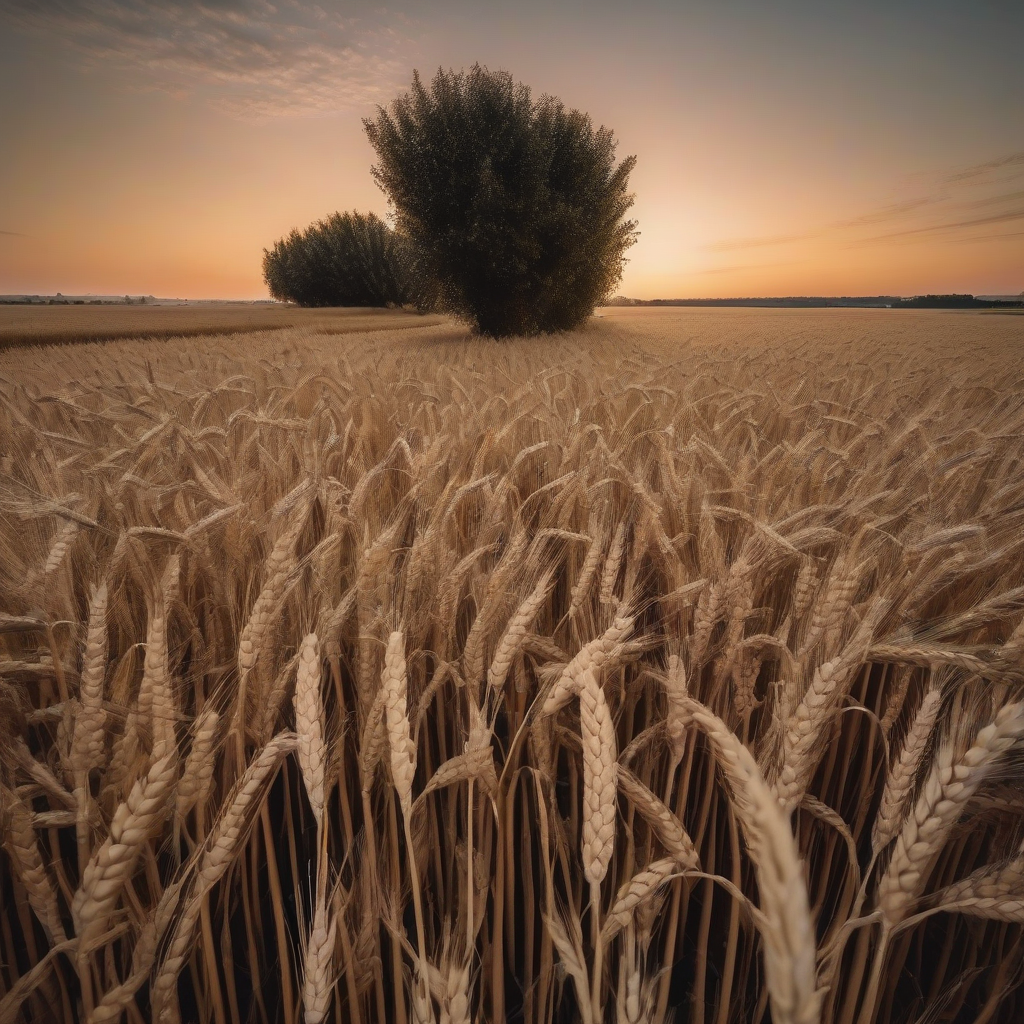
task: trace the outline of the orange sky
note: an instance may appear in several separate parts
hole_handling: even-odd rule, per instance
[[[1024,66],[1019,57],[1024,5],[905,4],[897,14],[881,3],[838,5],[685,4],[640,0],[629,5],[524,2],[512,8],[458,0],[384,8],[348,3],[248,0],[178,0],[0,0],[0,292],[132,294],[192,297],[262,297],[261,250],[290,229],[339,209],[388,210],[368,172],[373,158],[359,120],[408,85],[413,66],[428,74],[439,65],[504,67],[540,92],[552,92],[616,130],[620,155],[637,154],[633,186],[641,234],[619,292],[637,297],[815,294],[1017,293],[1024,289]]]

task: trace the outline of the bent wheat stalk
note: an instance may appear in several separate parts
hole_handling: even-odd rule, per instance
[[[817,990],[814,931],[801,864],[789,825],[774,795],[768,788],[750,752],[720,718],[703,705],[688,698],[686,708],[710,740],[730,788],[734,808],[757,873],[760,904],[766,922],[761,929],[766,978],[772,1009],[772,1019],[783,1024],[818,1024],[822,994]]]

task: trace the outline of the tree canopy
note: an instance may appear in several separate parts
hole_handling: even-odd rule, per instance
[[[438,70],[428,90],[414,72],[412,89],[363,123],[379,160],[371,172],[395,208],[398,231],[408,239],[411,262],[420,278],[430,284],[430,305],[470,321],[479,332],[497,337],[572,329],[584,321],[621,279],[625,252],[637,239],[636,223],[624,217],[634,201],[627,184],[636,159],[631,156],[616,164],[614,134],[605,127],[595,128],[587,115],[548,95],[533,100],[530,89],[505,73],[476,65],[468,72]]]
[[[347,212],[334,214],[313,224],[303,231],[295,230],[264,252],[263,264],[264,276],[272,296],[278,300],[295,302],[304,306],[394,306],[413,301],[415,291],[410,282],[404,241],[377,215]]]

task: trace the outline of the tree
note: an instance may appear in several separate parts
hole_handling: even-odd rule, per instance
[[[272,296],[283,301],[292,301],[304,306],[396,306],[415,300],[415,291],[410,282],[404,243],[390,227],[376,215],[347,212],[334,214],[302,231],[295,230],[264,253],[263,263],[264,277]]]
[[[497,337],[572,329],[584,321],[621,278],[625,250],[637,240],[636,223],[622,219],[634,201],[626,186],[636,158],[629,156],[616,166],[614,135],[606,127],[594,128],[588,116],[547,95],[533,101],[530,89],[507,74],[475,65],[468,73],[438,70],[428,91],[414,71],[412,89],[363,123],[379,160],[372,173],[396,210],[398,230],[409,239],[412,260],[420,277],[433,285],[430,300],[435,307],[469,321],[481,333]]]

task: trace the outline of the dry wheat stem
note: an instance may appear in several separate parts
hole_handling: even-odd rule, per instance
[[[178,1010],[174,993],[178,976],[190,949],[193,934],[206,895],[217,883],[232,864],[246,828],[251,822],[254,808],[272,772],[276,770],[282,759],[297,748],[297,736],[291,732],[283,732],[276,736],[263,747],[249,763],[211,831],[197,865],[194,882],[184,910],[176,925],[151,986],[155,1020],[164,1023],[178,1021]]]
[[[803,873],[791,831],[773,793],[768,789],[749,751],[718,717],[696,701],[688,701],[688,710],[712,743],[732,793],[734,807],[757,872],[761,908],[767,924],[762,933],[766,977],[773,1008],[773,1019],[796,1024],[816,1024],[819,1018],[821,995],[816,986],[815,942]]]

